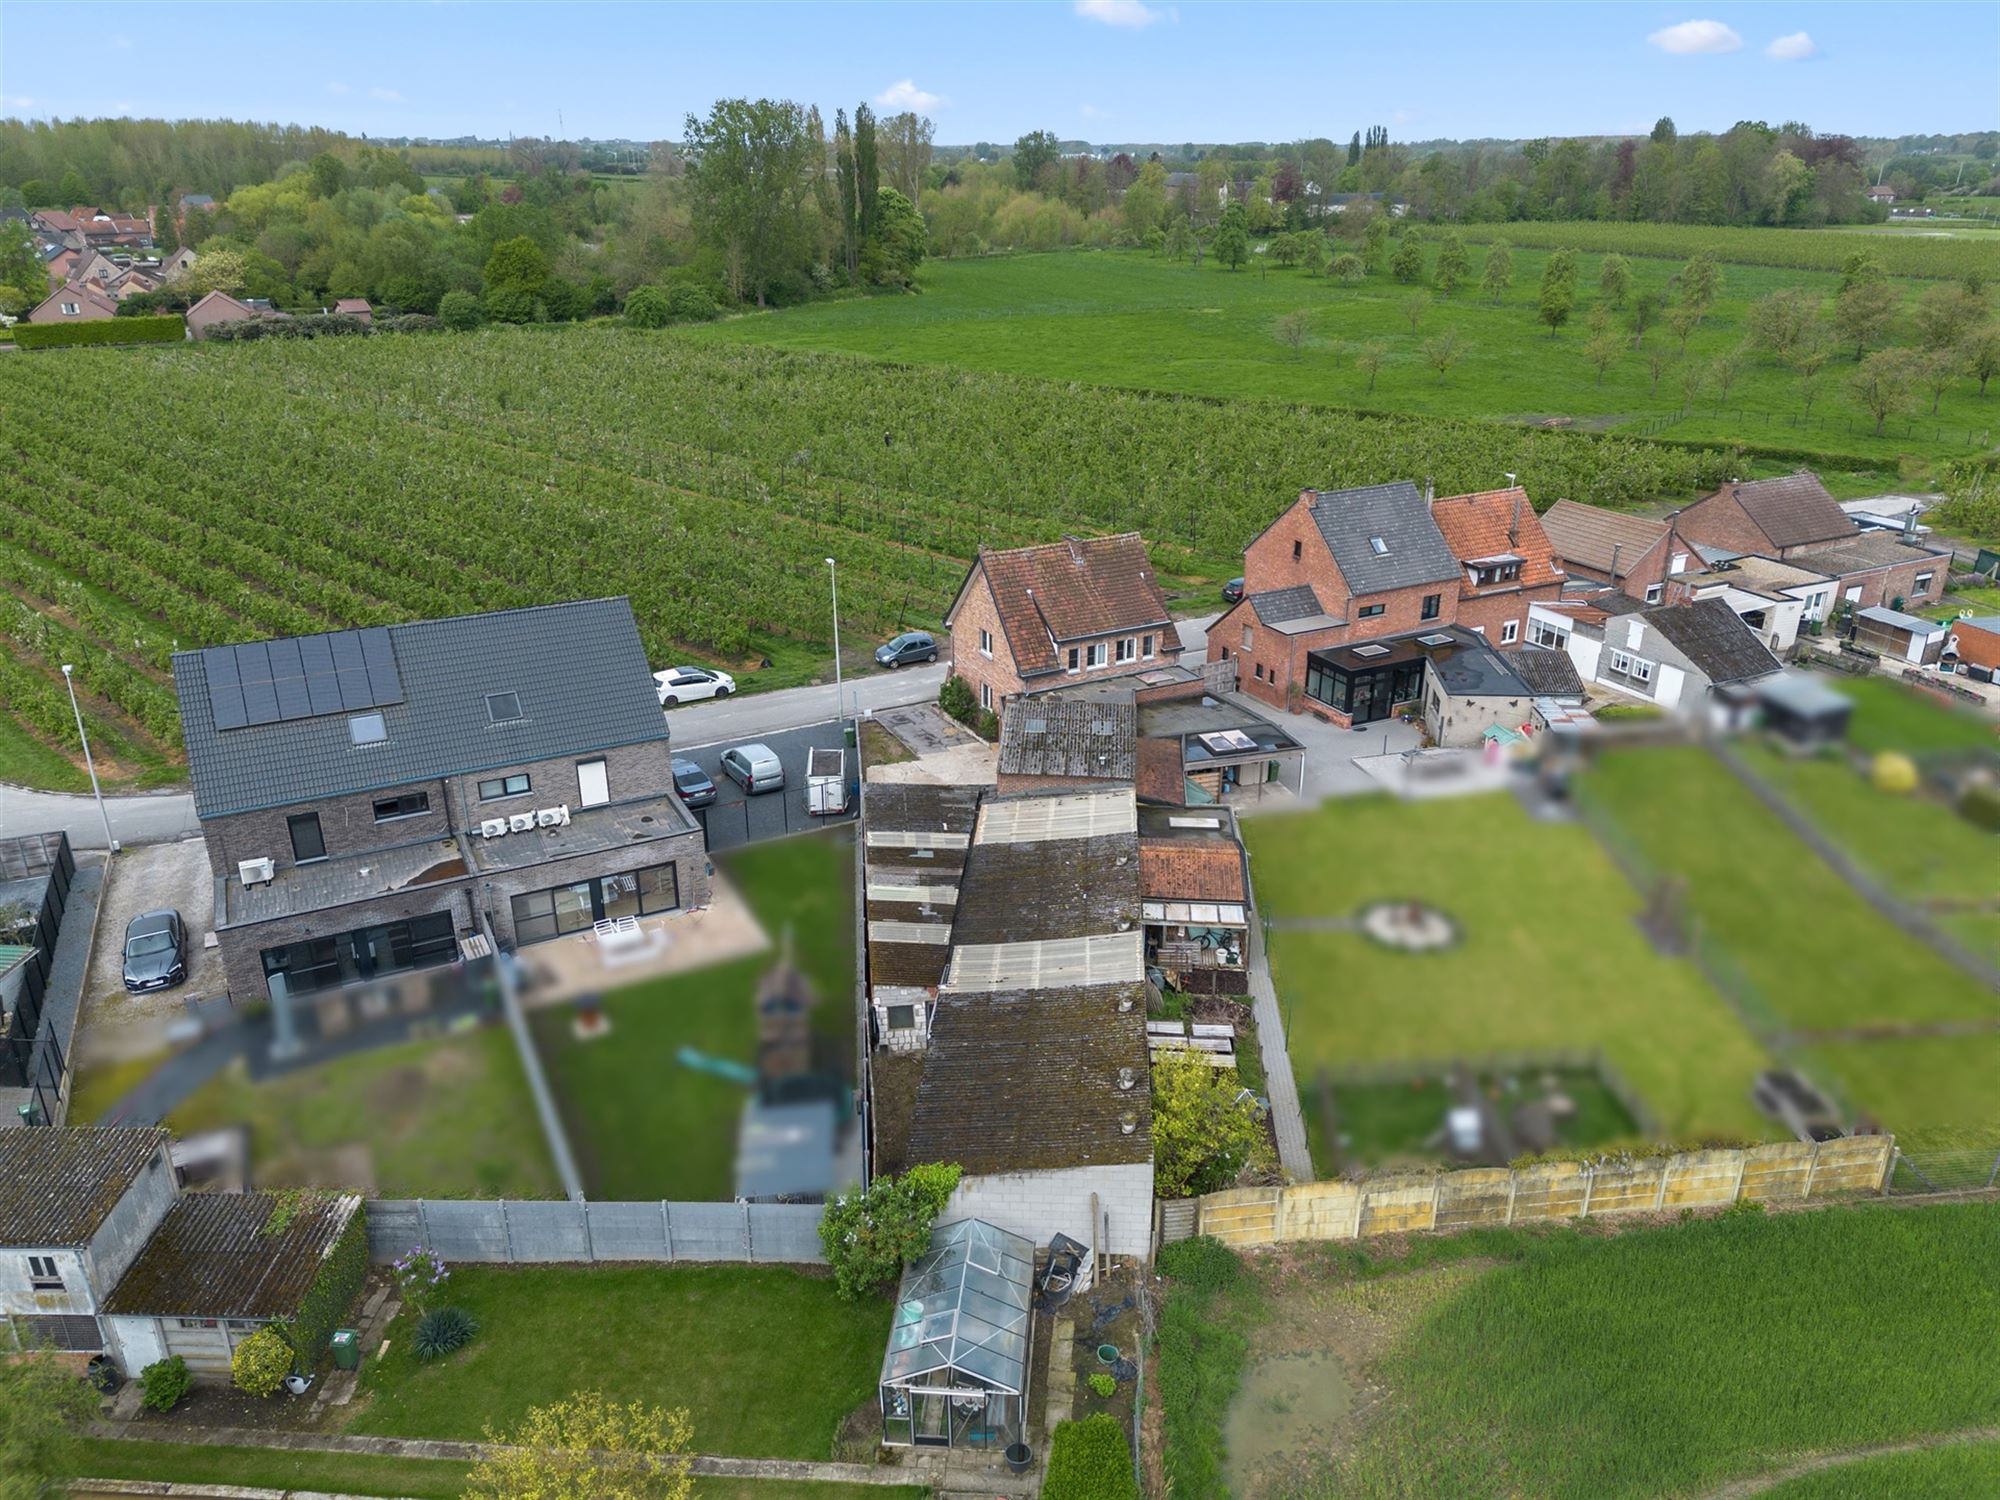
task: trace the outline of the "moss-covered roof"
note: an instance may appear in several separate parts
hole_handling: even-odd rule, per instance
[[[331,1250],[361,1207],[359,1196],[195,1193],[182,1196],[102,1307],[110,1315],[256,1319],[296,1315]]]
[[[157,1128],[36,1128],[0,1129],[0,1245],[27,1248],[84,1246],[167,1141],[167,1131]]]

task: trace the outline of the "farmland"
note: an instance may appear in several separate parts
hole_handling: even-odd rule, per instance
[[[1503,237],[1516,246],[1550,249],[1566,246],[1584,251],[1679,259],[1710,250],[1723,262],[1805,271],[1837,272],[1858,249],[1875,258],[1890,276],[1955,279],[1975,270],[1993,274],[1995,247],[1977,233],[1960,235],[1911,234],[1900,226],[1881,226],[1882,231],[1857,242],[1853,227],[1814,230],[1742,228],[1612,221],[1608,220],[1467,225],[1460,232],[1475,244]]]
[[[1143,529],[1168,580],[1233,574],[1242,546],[1298,488],[1429,474],[1442,492],[1481,487],[1514,470],[1534,494],[1625,504],[1690,495],[1741,466],[1727,452],[1463,421],[1143,394],[992,374],[950,374],[832,355],[721,347],[686,337],[597,328],[27,355],[0,362],[0,407],[8,411],[0,494],[0,580],[17,607],[0,610],[0,698],[22,734],[0,739],[0,779],[75,784],[73,733],[57,665],[73,662],[87,719],[119,785],[169,777],[179,746],[168,659],[179,648],[604,594],[629,593],[652,658],[696,657],[741,669],[746,689],[794,685],[821,670],[827,635],[823,556],[840,557],[844,625],[856,638],[938,618],[974,549],[1047,539],[1066,530]],[[79,426],[77,412],[117,413]]]
[[[1933,415],[1928,397],[1890,422],[1881,438],[1848,392],[1855,351],[1848,345],[1819,373],[1808,413],[1795,372],[1765,354],[1737,354],[1750,335],[1751,305],[1766,294],[1802,287],[1831,303],[1840,279],[1834,271],[1727,264],[1720,299],[1682,348],[1671,330],[1655,325],[1638,344],[1621,337],[1601,379],[1590,358],[1589,305],[1597,301],[1601,255],[1578,256],[1578,301],[1570,323],[1552,339],[1536,313],[1545,250],[1515,248],[1511,287],[1495,298],[1474,283],[1484,255],[1474,247],[1471,274],[1453,297],[1379,273],[1350,284],[1258,262],[1241,272],[1138,253],[1077,253],[949,261],[925,268],[922,296],[842,301],[734,319],[690,333],[694,339],[864,353],[883,358],[1235,398],[1257,398],[1524,423],[1547,422],[1701,443],[1779,445],[1818,465],[1895,468],[1903,457],[1929,460],[1980,451],[2000,428],[2000,394],[1983,401],[1969,378],[1947,386]],[[1642,293],[1667,294],[1682,260],[1633,259],[1626,308]],[[1456,336],[1458,356],[1442,373],[1426,357],[1445,336]],[[1904,320],[1926,283],[1904,280]],[[1736,360],[1727,391],[1719,388],[1718,361]],[[1306,320],[1296,349],[1286,337],[1294,313]],[[1437,229],[1426,229],[1426,266],[1435,267]],[[1370,344],[1380,346],[1379,368],[1362,356]],[[1626,311],[1612,311],[1612,327],[1625,330]],[[1873,244],[1847,238],[1848,253]]]

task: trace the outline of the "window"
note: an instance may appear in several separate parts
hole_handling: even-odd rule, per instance
[[[1246,624],[1242,631],[1242,650],[1247,651],[1254,650],[1254,640],[1253,627]]]
[[[1435,620],[1441,615],[1441,594],[1434,593],[1423,597],[1420,618],[1425,621]]]
[[[429,811],[428,791],[415,791],[374,802],[374,819],[377,823],[420,815]]]
[[[1915,578],[1914,591],[1919,594],[1927,593],[1930,589],[1934,579],[1934,573],[1918,573]]]
[[[1651,604],[1660,602],[1663,591],[1663,584],[1655,583],[1647,586],[1645,593],[1645,602]]]
[[[379,713],[367,713],[350,717],[348,724],[351,743],[356,746],[365,746],[384,742],[387,738],[384,717]]]
[[[993,639],[991,633],[982,627],[979,632],[979,649],[982,655],[990,659],[993,655]]]
[[[1262,681],[1264,677],[1264,669],[1262,663],[1256,663],[1253,668],[1254,672],[1255,680]]]
[[[55,1258],[51,1256],[32,1256],[28,1257],[31,1288],[38,1291],[61,1291],[65,1289]]]
[[[1123,638],[1116,642],[1116,660],[1121,664],[1132,662],[1137,659],[1137,641],[1133,638]]]
[[[63,315],[70,316],[80,316],[80,304],[75,302],[60,303],[60,310]]]
[[[916,1024],[916,1009],[914,1005],[891,1005],[886,1008],[887,1025],[890,1030],[907,1030],[914,1029]]]
[[[295,861],[301,863],[325,859],[327,855],[318,813],[314,812],[288,817],[288,825]]]
[[[1378,603],[1361,607],[1357,613],[1361,619],[1381,617],[1385,614],[1386,606]]]
[[[609,802],[607,762],[601,758],[577,763],[579,793],[579,805],[586,808],[603,805]]]
[[[1502,645],[1515,643],[1519,636],[1519,622],[1515,620],[1507,620],[1502,626],[1501,641]]]
[[[993,690],[991,685],[987,683],[982,683],[980,689],[980,704],[982,709],[991,710],[993,706]]]
[[[1073,647],[1068,649],[1066,667],[1067,672],[1073,674],[1079,671],[1079,652],[1078,648]]]
[[[264,972],[272,990],[300,996],[348,983],[453,961],[458,955],[454,919],[448,910],[325,937],[307,939],[263,951],[261,956]]]
[[[657,914],[678,908],[677,866],[670,864],[606,876],[512,897],[511,906],[517,942],[526,944],[589,929],[596,921],[615,916]]]
[[[1549,649],[1563,649],[1566,645],[1568,634],[1552,624],[1538,619],[1532,619],[1530,623],[1530,639],[1533,644]]]
[[[1650,661],[1614,649],[1610,654],[1610,669],[1613,673],[1629,676],[1640,682],[1650,682],[1654,666]]]
[[[1149,634],[1142,637],[1142,655],[1144,659],[1150,660],[1155,657],[1155,643],[1157,638],[1153,635]]]
[[[1302,541],[1298,540],[1294,540],[1292,544],[1292,560],[1296,562],[1302,560]]]
[[[487,695],[485,700],[489,721],[496,724],[520,720],[523,715],[518,694],[513,691]]]
[[[1372,551],[1377,555],[1388,555],[1389,549],[1386,539],[1380,536],[1371,536],[1369,540]]]
[[[1106,643],[1101,642],[1090,645],[1086,649],[1085,666],[1093,669],[1104,667],[1108,660],[1108,647]]]
[[[481,800],[490,800],[525,795],[531,790],[530,777],[523,772],[502,777],[482,780],[478,783],[478,794]]]

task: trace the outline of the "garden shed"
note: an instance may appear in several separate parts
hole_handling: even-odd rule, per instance
[[[879,1385],[885,1446],[954,1447],[999,1450],[1024,1439],[1028,1364],[1031,1342],[1034,1246],[1026,1239],[974,1218],[935,1227],[929,1250],[906,1270],[897,1298]]]

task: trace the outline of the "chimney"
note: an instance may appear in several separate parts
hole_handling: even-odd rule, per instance
[[[1622,547],[1622,543],[1614,543],[1611,556],[1610,575],[1612,582],[1615,586],[1618,576],[1618,566]]]
[[[1084,562],[1084,555],[1081,541],[1077,536],[1065,534],[1063,540],[1067,543],[1073,563],[1080,568]]]
[[[1919,512],[1919,507],[1912,503],[1906,516],[1904,528],[1904,537],[1907,542],[1915,543],[1917,532],[1917,519]]]
[[[1306,505],[1308,509],[1316,509],[1319,493],[1314,489],[1307,488],[1300,492],[1300,498]]]
[[[1431,476],[1426,476],[1424,485],[1423,498],[1427,510],[1432,507],[1434,500],[1434,488]]]
[[[1521,496],[1518,490],[1514,494],[1508,534],[1510,547],[1518,545],[1519,517],[1521,502]]]

